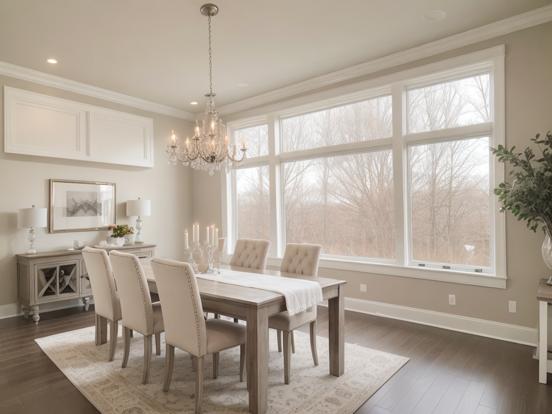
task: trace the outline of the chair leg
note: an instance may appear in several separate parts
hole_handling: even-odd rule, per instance
[[[278,352],[282,352],[282,334],[281,330],[277,330],[277,340]]]
[[[146,335],[148,336],[144,336],[144,362],[143,373],[142,384],[147,384],[149,379],[150,364],[151,360],[152,352],[152,335]]]
[[[240,347],[240,382],[243,382],[244,373],[245,361],[245,344],[241,344]]]
[[[318,361],[317,346],[316,340],[317,328],[317,324],[316,320],[310,323],[310,340],[311,350],[313,361],[315,366],[319,365]]]
[[[191,354],[190,355],[190,356],[192,364],[192,370],[193,372],[197,371],[197,362],[196,357]]]
[[[213,374],[213,379],[215,379],[218,377],[219,361],[220,356],[218,352],[214,353],[213,353],[212,357],[213,357],[213,369],[212,376]]]
[[[291,340],[291,345],[292,353],[295,353],[295,346],[294,335],[294,331],[292,331],[290,332]]]
[[[173,345],[166,344],[165,367],[166,372],[165,373],[165,378],[163,386],[163,391],[168,392],[173,373],[174,367],[174,353],[175,349]]]
[[[116,321],[109,321],[110,325],[110,336],[109,357],[109,362],[113,361],[117,342],[118,330],[118,322]]]
[[[122,368],[126,368],[126,367],[128,363],[130,347],[130,334],[131,330],[130,329],[123,326],[123,331],[124,347],[124,351],[122,364]]]
[[[283,342],[284,364],[284,380],[285,384],[290,384],[290,371],[291,349],[291,333],[293,332],[287,331],[283,331]]]
[[[234,320],[234,323],[238,323],[239,321],[239,319],[237,318],[232,319]]]
[[[160,333],[156,333],[155,336],[156,354],[157,356],[161,355],[161,345],[160,338],[161,334]]]
[[[204,361],[204,357],[198,357],[194,359],[196,359],[197,369],[196,373],[195,394],[195,413],[197,414],[201,413],[202,398],[203,392],[203,383]]]
[[[214,319],[220,319],[220,314],[215,313],[214,315]]]
[[[131,329],[129,330],[130,332],[130,337],[133,338],[134,337],[133,332],[135,332]]]

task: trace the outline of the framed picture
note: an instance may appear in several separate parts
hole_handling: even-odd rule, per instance
[[[116,187],[113,183],[50,179],[49,214],[49,233],[107,230],[108,226],[116,223]]]

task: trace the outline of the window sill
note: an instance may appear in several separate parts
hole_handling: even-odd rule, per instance
[[[320,268],[325,269],[340,270],[410,278],[430,280],[444,282],[504,289],[506,288],[506,277],[489,274],[466,272],[442,269],[421,268],[406,266],[401,266],[394,264],[379,264],[371,262],[339,259],[326,257],[320,259]],[[281,258],[269,258],[267,263],[271,266],[275,266],[279,267],[281,263]]]

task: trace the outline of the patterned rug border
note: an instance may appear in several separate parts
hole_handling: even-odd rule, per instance
[[[64,332],[52,335],[36,338],[35,342],[54,364],[64,375],[79,391],[100,413],[111,412],[112,407],[108,405],[106,401],[102,399],[98,399],[84,387],[79,384],[79,380],[71,374],[64,371],[60,365],[61,361],[57,361],[47,348],[47,344],[43,344],[45,340],[51,340],[69,334],[91,331],[93,340],[93,334],[94,326]],[[349,352],[353,352],[356,347],[373,353],[390,355],[401,361],[393,372],[373,390],[366,388],[352,398],[347,406],[340,409],[338,413],[353,413],[357,410],[397,373],[409,362],[409,358],[399,355],[367,347],[352,343],[346,342],[346,357]],[[327,337],[317,336],[317,341],[328,341]],[[309,335],[299,331],[295,335],[304,336]],[[117,349],[120,349],[120,342]]]

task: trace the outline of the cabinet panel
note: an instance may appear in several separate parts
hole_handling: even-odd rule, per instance
[[[6,125],[5,152],[75,159],[81,159],[86,156],[86,113],[82,108],[72,105],[72,102],[26,91],[5,87],[5,119]]]
[[[106,163],[145,167],[154,167],[153,130],[153,119],[95,106],[5,86],[4,93],[5,135],[4,133],[5,151],[10,153],[92,161]]]
[[[95,110],[90,113],[89,124],[91,152],[96,159],[111,163],[131,165],[153,166],[153,120],[109,110]]]

